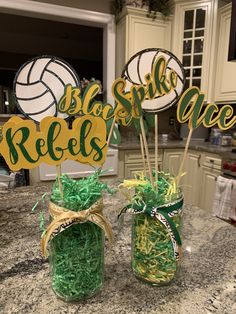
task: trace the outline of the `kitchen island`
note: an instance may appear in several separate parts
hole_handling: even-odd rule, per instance
[[[130,218],[127,214],[124,220],[123,229],[117,222],[116,217],[125,200],[119,192],[114,197],[107,196],[103,199],[106,206],[104,212],[112,224],[114,232],[114,243],[112,247],[106,246],[106,256],[105,285],[102,291],[95,296],[79,303],[65,303],[56,297],[51,288],[48,260],[44,260],[41,256],[39,243],[40,235],[38,214],[45,205],[40,203],[37,211],[33,213],[31,209],[35,203],[44,193],[49,191],[49,186],[40,185],[36,186],[0,190],[0,241],[1,245],[0,296],[0,313],[7,314],[19,313],[25,314],[30,313],[46,314],[79,313],[88,314],[92,313],[127,314],[141,313],[146,314],[170,313],[181,314],[202,314],[208,313],[231,314],[236,313],[236,227],[214,217],[209,213],[194,207],[186,207],[184,213],[183,244],[183,258],[181,271],[179,277],[168,286],[160,287],[153,287],[139,281],[133,276],[130,266]]]

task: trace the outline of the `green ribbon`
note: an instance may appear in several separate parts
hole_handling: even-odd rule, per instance
[[[183,198],[179,200],[170,204],[167,204],[156,207],[149,207],[142,204],[138,204],[136,203],[127,205],[126,207],[122,209],[121,214],[125,212],[126,212],[127,209],[133,209],[136,214],[140,213],[144,213],[150,215],[151,217],[154,212],[155,211],[160,213],[167,221],[174,235],[176,241],[179,246],[181,246],[182,242],[177,228],[171,216],[170,218],[168,214],[175,210],[179,210],[183,205],[184,201]]]

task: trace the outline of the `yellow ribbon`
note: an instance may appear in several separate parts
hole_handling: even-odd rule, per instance
[[[103,215],[102,211],[103,207],[103,203],[101,199],[95,203],[89,208],[83,211],[75,212],[59,206],[51,202],[49,204],[49,212],[53,219],[53,220],[48,227],[43,236],[41,240],[41,245],[42,255],[47,258],[48,254],[47,245],[51,239],[64,230],[68,228],[73,224],[77,223],[92,222],[101,228],[105,233],[109,241],[112,242],[112,230],[110,225],[106,219]]]

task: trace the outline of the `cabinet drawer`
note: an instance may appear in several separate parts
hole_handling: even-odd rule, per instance
[[[222,159],[217,155],[211,154],[213,155],[206,154],[208,155],[203,155],[202,164],[203,166],[212,168],[220,170],[221,169]]]
[[[142,162],[142,158],[141,151],[137,150],[131,150],[133,151],[129,151],[125,152],[125,163],[137,163]],[[154,150],[150,150],[149,153],[151,162],[155,162],[155,155]],[[158,152],[158,162],[162,162],[162,156],[163,152],[164,151],[160,150]]]
[[[125,179],[129,179],[134,178],[135,173],[137,172],[141,172],[145,169],[143,169],[143,164],[139,163],[135,163],[137,164],[125,164]],[[159,171],[163,170],[162,169],[162,163],[159,163],[158,166]],[[156,169],[154,163],[151,163],[152,170]],[[146,168],[147,174],[149,176],[148,166],[146,164]]]

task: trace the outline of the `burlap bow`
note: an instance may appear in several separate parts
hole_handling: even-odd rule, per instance
[[[105,233],[109,241],[112,242],[112,230],[110,225],[106,219],[103,215],[102,211],[103,207],[103,203],[101,199],[95,203],[89,208],[83,211],[75,212],[59,206],[51,202],[49,204],[49,213],[53,219],[44,234],[41,240],[41,247],[43,257],[48,257],[47,243],[51,240],[58,234],[72,225],[77,223],[92,222],[99,226]]]

